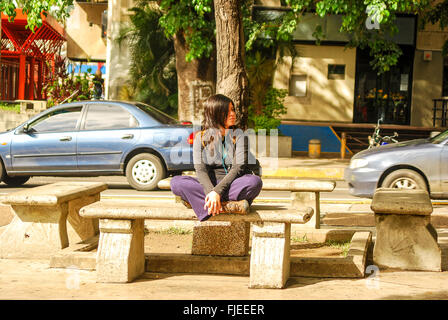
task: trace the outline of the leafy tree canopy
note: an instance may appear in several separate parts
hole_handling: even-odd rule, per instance
[[[27,16],[27,27],[34,31],[35,27],[40,27],[42,23],[41,12],[46,16],[49,13],[59,20],[63,20],[69,16],[70,9],[73,4],[73,0],[1,0],[0,3],[0,11],[12,18],[13,20],[16,15],[15,9],[20,7]]]
[[[448,0],[439,1],[436,5],[432,6],[429,10],[423,13],[421,23],[422,28],[428,23],[435,24],[433,25],[439,24],[440,29],[445,29],[448,25]],[[442,56],[448,56],[448,41],[446,41],[443,46],[442,51]]]
[[[266,21],[252,21],[247,44],[249,50],[253,42],[262,37],[267,45],[276,41],[288,42],[292,40],[293,34],[305,13],[313,14],[323,18],[328,15],[339,15],[343,18],[339,31],[348,35],[350,39],[347,47],[369,48],[373,58],[372,65],[379,73],[388,71],[391,66],[395,65],[402,52],[398,45],[391,40],[393,35],[397,33],[396,18],[397,14],[421,14],[431,8],[431,0],[416,1],[412,0],[366,0],[362,1],[342,0],[285,0],[281,2],[289,8],[274,20]],[[314,31],[313,36],[318,44],[326,37],[320,24]]]
[[[172,38],[179,32],[183,32],[190,50],[186,56],[186,60],[190,61],[197,58],[205,57],[209,57],[212,52],[214,47],[215,27],[214,14],[212,10],[213,4],[213,0],[161,0],[159,4],[163,14],[160,20],[160,24],[168,38]]]
[[[387,71],[395,64],[402,53],[398,45],[391,40],[393,35],[398,32],[396,18],[398,14],[414,14],[427,17],[426,22],[436,23],[440,21],[443,28],[448,22],[448,0],[435,5],[433,0],[366,0],[362,1],[344,0],[281,0],[285,10],[273,20],[253,19],[251,7],[254,1],[242,0],[244,25],[246,34],[246,50],[250,52],[255,46],[268,48],[291,42],[293,34],[305,13],[310,13],[323,18],[327,15],[341,15],[342,23],[339,31],[349,35],[350,40],[347,46],[352,47],[369,48],[373,58],[372,65],[379,73]],[[185,32],[187,42],[190,50],[187,56],[188,61],[195,58],[208,57],[213,49],[214,35],[213,0],[160,0],[160,6],[164,13],[161,19],[160,23],[168,37],[172,37],[179,31]],[[326,38],[322,26],[318,25],[313,34],[318,44]],[[374,28],[368,28],[368,24],[374,25]]]

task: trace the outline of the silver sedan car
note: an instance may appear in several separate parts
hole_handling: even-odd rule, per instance
[[[355,196],[372,198],[376,188],[382,187],[389,188],[416,189],[424,189],[428,191],[431,198],[438,199],[448,199],[448,130],[434,137],[425,139],[419,139],[385,145],[362,151],[358,153],[352,158],[349,166],[345,171],[345,179],[348,183],[350,193]]]

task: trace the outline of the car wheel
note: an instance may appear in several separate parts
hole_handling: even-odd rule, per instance
[[[3,181],[5,176],[6,176],[6,172],[2,161],[0,159],[0,182]]]
[[[2,181],[8,185],[14,187],[22,185],[27,182],[30,178],[30,176],[14,176],[12,177],[5,174],[3,177]]]
[[[423,177],[415,171],[407,169],[401,169],[392,172],[385,178],[381,186],[387,188],[410,189],[420,189],[427,190],[427,186],[425,181]]]
[[[126,176],[129,183],[134,189],[144,191],[148,191],[156,189],[159,181],[165,178],[166,171],[160,159],[156,156],[152,154],[146,153],[141,153],[133,157],[128,163],[126,169]]]

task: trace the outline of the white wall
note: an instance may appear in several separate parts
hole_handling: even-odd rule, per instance
[[[284,102],[288,109],[287,114],[283,116],[283,120],[325,121],[352,122],[354,97],[356,57],[356,49],[346,49],[342,46],[306,45],[297,45],[298,55],[293,62],[291,56],[285,56],[277,68],[274,75],[274,87],[281,89],[289,89],[289,79],[292,74],[302,75],[306,75],[307,79],[307,92],[305,97],[287,96]],[[328,79],[328,64],[345,64],[345,75],[344,79]]]
[[[31,114],[23,114],[21,113],[19,114],[15,112],[11,111],[7,111],[1,110],[0,113],[0,132],[3,132],[9,129],[15,128],[16,127],[26,121],[31,117]]]

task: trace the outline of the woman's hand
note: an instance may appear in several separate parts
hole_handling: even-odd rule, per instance
[[[217,192],[213,191],[210,192],[210,193],[206,195],[204,209],[208,209],[208,214],[211,215],[219,214],[222,210],[221,205],[220,196]]]

